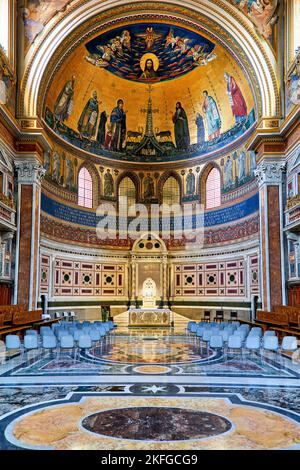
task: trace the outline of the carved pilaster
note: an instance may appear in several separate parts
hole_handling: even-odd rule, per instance
[[[260,220],[261,272],[261,288],[263,309],[271,310],[278,305],[284,305],[286,301],[284,254],[283,215],[283,186],[286,170],[286,164],[282,159],[272,160],[265,157],[257,167],[255,174],[259,190]]]
[[[41,188],[41,184],[45,170],[33,152],[18,159],[15,163],[18,179],[18,195],[17,214],[18,224],[16,250],[16,258],[15,281],[14,302],[26,305],[29,310],[36,309],[39,291],[39,268],[40,226]]]

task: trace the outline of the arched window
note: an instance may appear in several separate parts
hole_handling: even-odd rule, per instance
[[[78,205],[88,208],[92,208],[93,206],[93,184],[92,177],[88,170],[84,167],[79,171],[78,180]]]
[[[163,186],[163,203],[166,204],[172,205],[173,204],[180,204],[180,190],[178,181],[172,176],[170,176],[166,181]]]
[[[127,205],[127,209],[128,208],[136,203],[136,189],[134,184],[131,178],[130,177],[126,177],[121,180],[121,181],[119,185],[118,193],[119,199],[119,210],[120,210],[124,209]]]
[[[220,173],[218,169],[216,168],[212,168],[207,177],[205,191],[206,209],[211,209],[217,207],[221,205],[221,182]]]

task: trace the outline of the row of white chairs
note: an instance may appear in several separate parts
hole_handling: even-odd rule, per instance
[[[276,335],[275,330],[267,330],[264,334],[261,327],[254,327],[250,328],[249,324],[244,324],[240,325],[240,322],[236,321],[231,322],[213,323],[200,322],[198,323],[194,323],[189,327],[188,325],[188,331],[192,333],[197,337],[201,337],[205,331],[217,334],[218,332],[226,338],[232,334],[239,335],[245,340],[248,334],[261,336],[266,335]]]
[[[211,322],[199,321],[201,322],[190,321],[187,325],[187,331],[194,334],[199,326],[204,326],[208,328],[218,327],[219,328],[224,328],[230,326],[236,328],[240,326],[240,322],[239,321],[235,321]]]
[[[226,323],[213,325],[208,323],[200,322],[195,328],[194,324],[188,326],[189,331],[194,331],[195,337],[212,348],[221,349],[225,346],[229,349],[241,350],[243,348],[251,350],[266,350],[278,352],[279,350],[295,352],[298,348],[297,339],[295,336],[285,336],[282,341],[281,345],[279,345],[279,341],[274,330],[268,330],[263,333],[262,328],[260,327],[251,327],[247,324],[240,325],[239,322]]]
[[[223,336],[218,334],[214,334],[210,335],[204,335],[201,341],[213,349],[217,349],[238,350],[242,351],[243,349],[253,351],[262,352],[263,350],[276,352],[283,351],[293,352],[297,350],[297,338],[294,336],[285,336],[282,341],[281,346],[279,343],[278,337],[273,335],[267,335],[262,338],[257,335],[253,335],[249,334],[245,339],[238,335],[230,335],[226,341]]]
[[[111,333],[115,326],[112,322],[97,322],[93,323],[87,322],[69,325],[64,322],[59,324],[53,324],[51,327],[47,326],[42,326],[39,331],[33,330],[26,330],[23,343],[18,335],[7,335],[5,339],[6,351],[19,350],[22,352],[32,350],[52,350],[56,349],[60,350],[77,348],[86,350],[91,348],[95,344],[106,338],[107,334]]]
[[[239,326],[230,324],[230,325],[222,327],[217,325],[215,326],[208,326],[204,325],[198,326],[195,332],[195,337],[202,337],[205,331],[208,334],[219,333],[226,337],[230,336],[232,334],[241,336],[245,340],[248,334],[260,336],[264,335],[261,327],[253,327],[250,329],[249,325],[245,324]],[[275,330],[267,330],[267,335],[276,335]]]

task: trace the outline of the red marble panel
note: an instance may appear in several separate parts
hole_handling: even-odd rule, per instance
[[[269,238],[269,256],[270,278],[270,288],[271,308],[277,305],[282,305],[281,269],[281,258],[280,235],[280,217],[279,194],[279,187],[275,186],[268,186],[268,216]]]
[[[23,185],[21,191],[21,200],[20,223],[20,250],[19,261],[18,284],[18,304],[23,304],[29,307],[29,288],[30,272],[31,250],[31,236],[32,214],[32,185]]]
[[[34,253],[30,255],[33,256],[34,261],[33,266],[33,286],[32,288],[33,290],[32,294],[33,304],[29,307],[33,309],[36,307],[35,302],[36,297],[37,299],[38,279],[38,274],[37,270],[38,266],[39,246],[39,192],[37,189],[36,193],[35,202],[35,215],[34,238],[35,238],[34,245]]]
[[[261,191],[260,196],[261,219],[262,238],[261,241],[262,265],[262,271],[261,275],[262,283],[262,297],[264,308],[267,308],[268,302],[267,290],[268,288],[267,281],[266,266],[266,229],[264,211],[265,213],[265,200],[264,193],[265,192]]]

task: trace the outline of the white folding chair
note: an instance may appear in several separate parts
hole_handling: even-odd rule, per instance
[[[39,345],[38,336],[30,334],[26,334],[24,337],[24,351],[26,351],[29,353],[30,351],[39,350]]]
[[[53,335],[46,335],[42,336],[42,349],[47,350],[54,351],[52,350],[56,349],[57,345],[56,337],[52,334]]]
[[[68,350],[74,351],[74,345],[75,345],[73,336],[70,334],[66,334],[61,336],[57,353],[57,361],[60,356],[61,351]],[[75,359],[75,353],[74,355],[74,361]]]
[[[5,339],[5,344],[7,353],[8,352],[20,352],[22,357],[23,354],[23,351],[20,339],[18,335],[7,335]]]
[[[228,353],[229,349],[230,351],[239,352],[242,356],[242,346],[243,340],[241,336],[239,335],[230,335],[228,339],[228,341],[226,351],[226,358],[228,358]]]
[[[279,346],[278,337],[276,336],[267,336],[263,338],[263,342],[262,347],[263,351],[267,351],[276,353],[276,359],[278,359],[278,354]]]
[[[250,351],[250,353],[255,352],[255,351],[260,352],[261,350],[261,339],[259,334],[249,334],[246,340],[245,347],[246,350]]]
[[[282,342],[281,347],[281,351],[293,352],[297,350],[298,349],[297,338],[294,336],[284,336]]]
[[[221,334],[217,335],[219,334],[214,335],[214,334],[210,337],[209,344],[209,345],[211,349],[222,350],[224,345],[223,340],[223,338]]]

